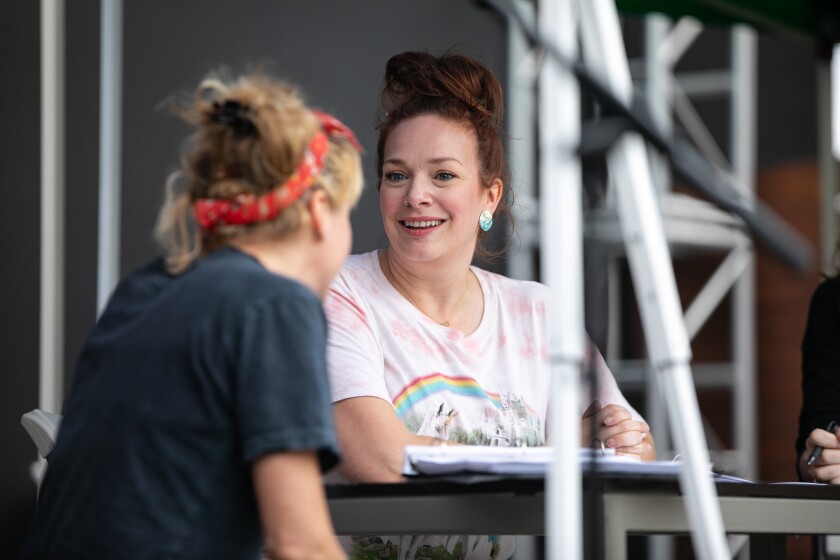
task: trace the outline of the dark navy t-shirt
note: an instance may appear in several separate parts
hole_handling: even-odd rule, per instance
[[[57,443],[50,455],[33,525],[22,558],[82,559],[258,558],[262,538],[250,471],[254,460],[268,453],[295,450],[317,450],[323,470],[336,464],[338,457],[332,421],[325,359],[326,325],[320,302],[307,287],[267,271],[254,259],[233,249],[223,249],[201,259],[180,277],[167,274],[159,260],[138,271],[121,284],[82,349]]]

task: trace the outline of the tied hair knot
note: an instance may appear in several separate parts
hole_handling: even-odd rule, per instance
[[[242,137],[256,135],[257,129],[251,120],[245,115],[249,110],[249,106],[243,106],[239,101],[233,100],[227,100],[223,103],[213,102],[214,111],[211,119],[216,123],[231,127],[237,136]]]
[[[303,155],[296,168],[287,179],[259,198],[250,193],[244,193],[228,198],[200,198],[193,201],[195,214],[200,227],[205,231],[211,232],[219,225],[236,226],[252,224],[272,220],[283,210],[299,199],[312,185],[317,177],[324,172],[326,158],[329,147],[329,137],[339,137],[345,139],[361,154],[362,148],[352,130],[333,116],[316,111],[312,111],[321,126],[309,142]],[[236,126],[240,119],[252,125],[248,119],[240,115],[241,105],[235,101],[227,101],[214,116],[215,121],[225,125]],[[214,174],[216,179],[233,178],[240,175],[239,165],[232,164]]]

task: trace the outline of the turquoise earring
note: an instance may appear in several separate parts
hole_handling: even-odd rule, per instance
[[[492,215],[489,211],[485,210],[481,214],[479,218],[479,224],[482,230],[486,232],[490,230],[493,224],[493,219]]]

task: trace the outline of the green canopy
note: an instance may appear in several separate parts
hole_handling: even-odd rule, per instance
[[[704,22],[726,24],[747,23],[763,31],[787,34],[812,41],[833,43],[840,42],[840,0],[617,0],[618,10],[627,13],[638,13],[659,12],[673,17],[692,16]]]

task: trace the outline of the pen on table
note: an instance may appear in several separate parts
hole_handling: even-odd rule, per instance
[[[819,457],[823,451],[823,447],[818,445],[814,449],[809,457],[807,462],[807,466],[811,466]],[[833,419],[825,430],[833,434],[837,428],[839,424],[835,421]]]

